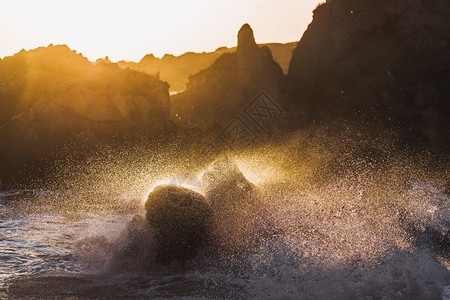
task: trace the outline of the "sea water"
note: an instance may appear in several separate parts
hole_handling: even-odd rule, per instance
[[[64,299],[115,298],[175,298],[198,299],[242,298],[259,299],[450,299],[450,270],[443,253],[438,253],[425,244],[415,245],[409,232],[405,232],[395,214],[407,207],[406,216],[414,223],[443,233],[449,230],[449,198],[443,191],[422,182],[413,182],[405,192],[392,191],[392,195],[382,195],[391,200],[375,205],[365,202],[361,185],[335,182],[326,188],[308,190],[267,183],[260,184],[270,207],[265,216],[278,230],[245,253],[214,255],[203,253],[185,265],[151,266],[152,262],[140,262],[139,254],[128,257],[114,254],[117,249],[129,243],[128,225],[132,219],[144,214],[142,199],[124,198],[114,199],[115,205],[86,201],[78,196],[65,192],[30,190],[9,191],[0,193],[0,298],[45,298],[52,297]],[[149,237],[141,251],[152,251],[152,241]]]

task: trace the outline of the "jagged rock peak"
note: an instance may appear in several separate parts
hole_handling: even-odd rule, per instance
[[[148,54],[144,56],[140,61],[140,63],[151,62],[155,60],[157,60],[157,58],[153,55],[155,54]]]
[[[247,24],[247,23],[243,25],[239,31],[238,36],[238,42],[237,51],[244,51],[253,49],[258,47],[255,41],[253,31],[249,24]]]

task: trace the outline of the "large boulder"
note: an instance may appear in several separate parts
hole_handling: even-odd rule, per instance
[[[162,185],[155,188],[149,195],[145,205],[147,222],[156,230],[155,238],[157,242],[156,261],[163,263],[169,263],[173,260],[183,262],[195,256],[202,248],[211,254],[222,255],[248,253],[271,235],[273,227],[270,221],[270,214],[264,203],[262,193],[257,186],[247,180],[234,162],[227,158],[221,158],[205,171],[201,179],[202,190],[205,196],[186,188],[173,185]]]
[[[157,248],[156,260],[163,263],[169,263],[173,260],[177,260],[183,262],[194,257],[198,252],[208,241],[210,234],[212,218],[212,213],[210,208],[202,195],[189,189],[173,185],[163,185],[155,188],[149,195],[145,205],[146,213],[146,217],[150,225],[157,230],[156,236]]]

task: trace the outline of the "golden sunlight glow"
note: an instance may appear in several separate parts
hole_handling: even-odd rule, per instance
[[[142,199],[142,203],[145,203],[147,199],[149,194],[158,186],[163,185],[175,185],[189,189],[201,194],[203,195],[202,190],[200,185],[194,184],[190,181],[178,181],[175,179],[176,175],[172,177],[160,180],[158,180],[152,183],[148,190],[144,199]]]
[[[85,0],[67,1],[45,0],[41,1],[25,0],[18,1],[10,0],[0,0],[0,57],[9,56],[25,48],[26,50],[50,44],[67,44],[70,48],[78,51],[93,61],[98,58],[108,56],[112,61],[125,60],[139,61],[145,54],[153,53],[159,57],[167,53],[178,55],[188,51],[213,51],[220,46],[236,46],[236,32],[245,23],[250,23],[255,32],[257,43],[298,41],[311,20],[312,11],[319,1],[315,0],[301,0],[261,1],[255,0],[237,1],[200,0],[184,1],[179,0],[157,1],[132,0],[128,1],[89,1]]]

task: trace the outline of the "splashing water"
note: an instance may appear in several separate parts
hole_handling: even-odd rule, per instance
[[[229,155],[236,163],[247,179],[256,184],[262,196],[260,206],[241,213],[246,217],[219,219],[218,226],[224,229],[222,240],[231,251],[201,251],[199,255],[185,264],[158,265],[154,259],[155,246],[154,231],[145,220],[143,203],[148,192],[158,183],[165,183],[186,170],[179,161],[165,167],[142,164],[111,167],[111,174],[104,170],[101,182],[89,179],[97,191],[118,183],[121,194],[93,195],[74,190],[67,192],[14,191],[0,194],[0,297],[25,298],[31,295],[43,298],[51,294],[63,298],[213,298],[318,299],[450,299],[450,280],[448,242],[450,227],[450,200],[442,189],[442,174],[431,170],[420,160],[397,155],[376,141],[369,145],[356,143],[351,138],[345,142],[319,138],[315,140],[304,136],[293,136],[280,147],[263,147]],[[240,251],[229,236],[250,223],[270,225],[270,231],[261,234],[253,230],[257,243],[245,243],[245,251]],[[197,167],[191,168],[191,174],[201,173]],[[242,239],[249,239],[249,235],[241,235]]]

